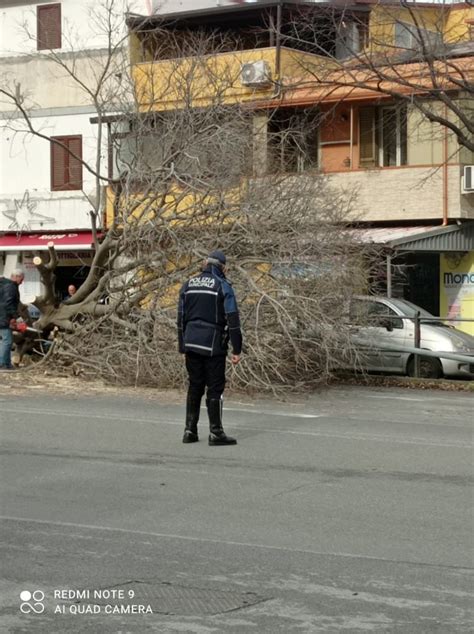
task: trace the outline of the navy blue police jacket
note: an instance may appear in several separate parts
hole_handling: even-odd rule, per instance
[[[179,298],[177,323],[179,344],[179,351],[183,353],[193,352],[206,356],[226,355],[228,349],[229,338],[234,354],[241,354],[242,338],[238,308],[233,288],[221,270],[217,266],[209,265],[201,274],[191,278],[181,288]]]

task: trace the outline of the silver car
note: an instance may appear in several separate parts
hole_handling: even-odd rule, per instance
[[[351,302],[349,318],[354,341],[361,357],[361,364],[369,371],[380,371],[414,376],[414,355],[409,352],[396,351],[405,348],[413,348],[415,344],[415,326],[414,319],[416,311],[420,312],[421,321],[420,334],[420,347],[431,351],[474,356],[474,337],[453,327],[438,321],[427,311],[406,300],[376,296],[357,296]],[[444,376],[474,378],[474,361],[459,361],[425,356],[420,358],[420,376],[428,378],[438,378]],[[397,317],[407,317],[410,319],[397,319]]]

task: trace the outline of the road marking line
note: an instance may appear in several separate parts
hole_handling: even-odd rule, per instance
[[[248,413],[261,414],[272,416],[278,416],[292,418],[315,419],[328,415],[324,413],[320,414],[314,414],[298,413],[279,411],[260,410],[249,408],[249,409],[228,407],[224,406],[223,410],[227,411]],[[2,411],[13,413],[15,412],[30,413],[37,413],[54,414],[59,413],[54,410],[28,409],[3,409]],[[70,412],[64,412],[65,415],[74,416],[84,416],[83,412]],[[107,418],[106,416],[96,415],[91,415],[91,417],[96,417]],[[206,411],[206,407],[202,406],[200,411]]]
[[[472,443],[462,441],[447,443],[443,443],[428,441],[422,438],[402,439],[380,435],[332,433],[321,431],[317,432],[309,431],[280,429],[270,428],[263,426],[256,427],[238,424],[229,426],[238,430],[246,430],[264,433],[331,438],[337,438],[345,440],[370,441],[375,442],[390,443],[453,448],[472,450]],[[46,410],[8,410],[2,409],[3,412],[21,413],[46,414],[50,416],[56,416],[64,418],[79,418],[105,420],[110,421],[114,416],[97,415],[78,413],[50,411]],[[181,426],[184,424],[180,421],[127,418],[119,418],[118,422],[125,423],[129,422],[143,424]]]
[[[26,408],[8,409],[2,408],[2,412],[13,413],[40,414],[69,417],[83,417],[96,418],[102,420],[111,420],[115,415],[85,414],[81,412],[62,411],[39,409],[24,409]],[[379,423],[390,425],[409,425],[426,426],[442,428],[453,428],[472,429],[472,425],[452,424],[416,421],[406,421],[380,420]],[[335,424],[343,424],[348,421],[365,423],[369,422],[366,417],[360,418],[353,416],[344,416],[343,420],[331,421]],[[124,418],[118,420],[125,422],[137,422],[155,424],[157,421],[150,419]],[[321,418],[328,418],[330,415],[326,413],[315,415],[301,415],[302,417]],[[234,411],[242,411],[254,413],[261,413],[255,410],[250,410],[235,409]],[[162,422],[165,424],[181,424],[180,420],[172,423]],[[228,411],[232,408],[224,408],[224,411]],[[294,417],[299,415],[288,415],[288,417]],[[204,406],[201,410],[205,410]],[[278,415],[286,415],[282,413]]]
[[[425,398],[419,398],[402,396],[382,395],[372,395],[366,394],[365,397],[375,399],[386,399],[401,400],[421,402],[427,402],[431,403],[439,401],[449,402],[447,403],[453,404],[455,398],[439,397],[435,397],[430,394]],[[464,399],[472,398],[471,394],[466,394]],[[458,394],[455,395],[458,396]]]
[[[366,398],[379,399],[383,399],[400,400],[409,401],[422,402],[428,399],[418,398],[400,396],[396,396],[374,395],[366,395],[365,394]]]
[[[224,411],[231,411],[238,412],[251,413],[262,414],[270,416],[282,416],[292,418],[306,418],[310,419],[319,418],[326,414],[308,414],[287,412],[268,410],[263,410],[238,408],[228,407],[224,406]]]
[[[367,560],[382,561],[392,563],[455,569],[470,570],[474,570],[472,567],[450,565],[448,564],[437,564],[429,562],[415,561],[397,560],[381,557],[349,553],[344,552],[320,551],[309,549],[303,549],[281,546],[274,546],[258,543],[242,542],[230,540],[223,540],[216,537],[211,538],[199,537],[130,529],[96,525],[81,524],[70,522],[62,522],[12,516],[0,516],[0,520],[20,522],[54,526],[69,528],[75,528],[108,532],[115,532],[140,535],[144,536],[195,542],[201,542],[213,544],[217,543],[229,546],[236,546],[276,551],[296,553],[349,558]]]

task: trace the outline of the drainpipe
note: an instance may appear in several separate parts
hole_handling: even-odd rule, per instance
[[[275,70],[275,89],[273,94],[271,98],[274,99],[281,96],[281,79],[280,75],[281,71],[281,35],[282,13],[282,7],[280,1],[277,6],[277,13],[276,36],[276,47]]]
[[[277,81],[281,80],[280,79],[281,63],[281,35],[282,13],[282,9],[280,2],[277,7],[277,21],[276,44],[276,57],[275,70]]]
[[[390,254],[386,256],[386,266],[387,272],[386,270],[387,278],[387,297],[390,298],[392,297],[392,257]]]
[[[350,169],[352,170],[354,169],[353,160],[353,144],[354,122],[354,110],[353,105],[351,105],[350,110]]]
[[[113,137],[111,123],[109,120],[107,123],[107,173],[109,181],[113,181],[114,171],[114,158]]]
[[[442,226],[448,226],[448,130],[447,126],[444,126],[443,151],[443,215]],[[445,104],[445,118],[449,117],[448,116],[447,107]]]

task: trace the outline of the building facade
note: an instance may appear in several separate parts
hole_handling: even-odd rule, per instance
[[[0,96],[0,274],[8,275],[15,266],[21,265],[27,274],[21,289],[22,299],[28,302],[41,292],[39,273],[31,261],[37,252],[46,251],[48,242],[55,243],[60,262],[57,272],[57,290],[59,298],[65,294],[68,284],[79,286],[86,276],[91,259],[93,238],[91,212],[95,215],[94,225],[99,232],[102,226],[100,207],[100,184],[105,185],[108,172],[107,140],[91,119],[100,109],[107,108],[107,96],[100,92],[94,97],[102,72],[111,56],[109,45],[113,42],[115,58],[122,52],[117,44],[125,34],[124,5],[116,3],[112,22],[117,28],[113,35],[108,32],[104,4],[86,0],[63,0],[59,2],[36,0],[5,0],[0,7],[0,80],[7,93]],[[142,1],[135,5],[142,11],[147,8]]]
[[[405,8],[396,2],[315,3],[307,2],[264,2],[210,7],[149,17],[143,20],[129,20],[132,63],[139,106],[143,113],[180,108],[185,89],[187,102],[200,109],[218,98],[224,103],[245,106],[254,112],[253,176],[260,177],[275,169],[285,173],[323,173],[334,186],[347,189],[355,198],[354,218],[366,240],[379,241],[381,234],[394,267],[386,277],[402,272],[398,281],[405,297],[438,314],[452,315],[464,305],[463,316],[472,318],[472,258],[461,258],[466,274],[456,276],[447,295],[441,282],[453,257],[438,240],[438,251],[404,250],[398,236],[420,234],[451,225],[461,226],[474,221],[474,190],[466,184],[466,169],[474,164],[474,152],[458,141],[464,115],[468,120],[474,113],[472,91],[460,78],[474,79],[472,30],[474,9],[467,4],[424,3],[414,8]],[[206,56],[200,61],[200,70],[190,77],[197,64],[191,53],[178,61],[153,39],[156,28],[162,33],[219,33],[222,41],[232,33],[237,46]],[[439,86],[431,86],[427,64],[419,49],[428,42],[437,56],[451,70],[443,76],[437,68]],[[449,106],[436,101],[432,121],[423,112],[423,98],[432,109],[433,95],[440,87],[449,98]],[[368,72],[367,60],[386,67],[384,83]],[[386,280],[386,292],[394,288],[393,280]],[[474,326],[464,324],[463,328],[472,331]],[[441,124],[446,120],[455,126]]]
[[[354,200],[353,217],[365,239],[385,244],[393,269],[387,272],[386,291],[395,288],[392,272],[403,271],[400,293],[431,311],[445,315],[467,314],[463,306],[472,306],[472,256],[453,251],[460,242],[427,239],[431,251],[410,238],[453,226],[461,228],[474,221],[474,191],[466,180],[466,169],[474,164],[474,153],[460,142],[454,130],[462,128],[462,112],[472,107],[472,94],[458,82],[461,76],[473,81],[473,10],[468,4],[421,4],[414,9],[396,3],[359,0],[353,3],[270,0],[255,2],[159,2],[145,0],[133,4],[134,14],[117,13],[117,39],[128,30],[128,42],[120,50],[130,62],[135,101],[143,118],[182,107],[205,108],[217,98],[226,105],[244,107],[252,113],[253,156],[249,160],[252,179],[277,171],[296,177],[321,172],[335,187],[347,190]],[[114,143],[104,129],[114,125],[114,106],[123,112],[124,104],[102,102],[99,110],[84,85],[92,87],[108,55],[108,42],[97,18],[100,3],[75,0],[57,2],[5,0],[1,10],[0,76],[14,98],[0,97],[0,149],[2,165],[0,180],[0,273],[7,273],[20,262],[28,272],[23,294],[30,296],[39,292],[39,276],[31,261],[34,252],[44,250],[49,240],[55,242],[62,264],[58,271],[60,294],[68,283],[83,279],[92,254],[91,210],[104,209],[96,218],[96,230],[107,230],[107,218],[114,214],[112,192],[106,198],[101,192],[95,167],[99,161],[104,186],[121,173],[114,156],[116,139],[127,141],[127,125],[117,130]],[[419,103],[426,92],[427,103],[433,103],[424,60],[420,56],[419,43],[430,43],[455,72],[457,84],[441,85],[453,105],[448,114],[454,126],[446,126],[423,115]],[[404,87],[389,77],[383,86],[359,67],[362,59],[381,59],[408,84]],[[199,34],[219,42],[218,50],[198,57],[175,50],[176,43]],[[153,158],[160,153],[159,142],[151,136],[142,150]],[[37,135],[32,135],[18,109],[23,106]],[[437,104],[442,119],[447,105]],[[121,72],[111,73],[120,85]],[[470,252],[468,237],[461,244]]]

